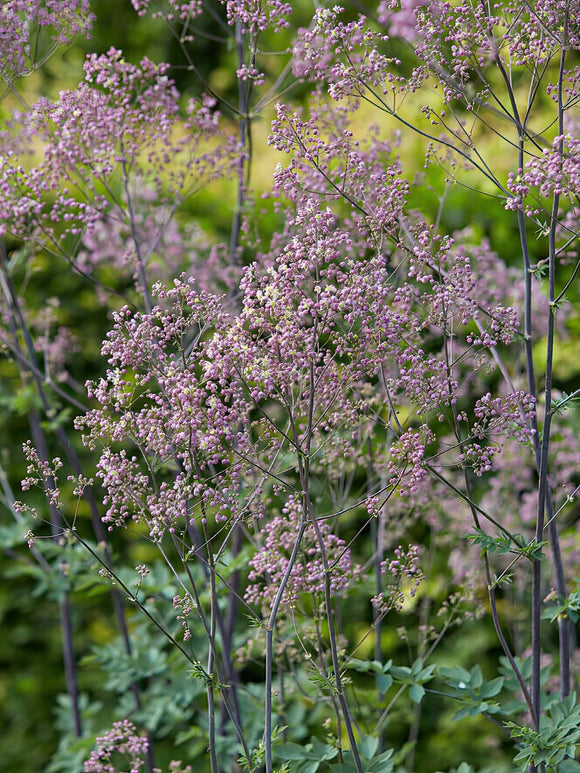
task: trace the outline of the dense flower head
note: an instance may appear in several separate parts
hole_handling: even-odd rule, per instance
[[[34,238],[58,253],[63,250],[63,236],[85,234],[108,218],[130,224],[134,249],[145,264],[150,256],[141,249],[135,211],[136,188],[146,188],[156,196],[158,205],[167,206],[167,214],[158,227],[152,243],[158,242],[186,191],[219,176],[237,157],[236,140],[221,132],[214,99],[191,100],[182,111],[180,96],[167,73],[168,65],[154,63],[145,57],[138,65],[127,62],[119,50],[112,48],[104,55],[88,55],[85,64],[85,81],[74,90],[61,92],[57,102],[41,98],[26,115],[15,118],[18,135],[3,134],[0,161],[1,218],[5,229],[22,238]],[[42,159],[27,166],[22,161],[28,154],[31,158],[38,139],[42,141]],[[214,143],[210,149],[206,144],[210,139]]]
[[[391,207],[396,214],[389,228],[401,242],[392,255],[374,254],[369,236],[385,226],[369,220],[355,232],[342,227],[342,219],[319,199],[302,192],[288,209],[284,233],[277,238],[267,259],[245,268],[240,284],[240,309],[234,314],[225,312],[226,299],[200,290],[184,276],[171,288],[155,287],[159,305],[148,315],[121,309],[102,349],[111,366],[105,378],[90,386],[89,392],[101,405],[82,421],[89,443],[118,443],[129,438],[150,461],[147,470],[134,455],[108,450],[101,457],[99,474],[107,492],[107,522],[121,525],[132,518],[146,522],[154,540],[208,516],[224,522],[263,514],[263,500],[250,489],[242,496],[249,477],[258,487],[257,470],[285,485],[296,472],[292,465],[281,473],[271,464],[284,449],[308,447],[314,468],[338,475],[354,443],[368,435],[386,400],[411,407],[420,416],[451,416],[475,372],[489,362],[488,348],[511,343],[518,328],[514,310],[505,305],[507,286],[484,290],[467,248],[419,221],[404,218],[404,195]],[[483,397],[473,428],[459,411],[469,439],[452,463],[470,466],[478,474],[488,470],[508,428],[528,440],[533,404],[524,393],[514,393],[487,414]],[[406,497],[420,496],[426,476],[425,449],[435,438],[425,426],[418,435],[414,430],[401,430],[390,452],[384,454],[384,469]],[[455,357],[433,347],[453,329]],[[166,460],[176,460],[180,472],[167,481]],[[353,256],[354,249],[366,244],[366,257]],[[397,256],[401,261],[393,282],[392,262]],[[473,333],[473,321],[482,316],[478,334]],[[389,185],[398,191],[396,174]],[[402,238],[396,223],[405,222]],[[152,472],[162,478],[153,486]],[[484,250],[488,264],[495,258]]]
[[[60,490],[58,484],[59,471],[63,468],[63,462],[59,457],[55,457],[49,460],[41,459],[36,449],[32,444],[30,440],[23,445],[23,453],[28,463],[27,468],[27,476],[21,482],[22,491],[26,491],[35,486],[41,487],[45,491],[49,503],[54,506],[60,505]]]
[[[375,22],[361,16],[357,21],[345,22],[341,20],[342,8],[318,9],[309,28],[301,30],[294,48],[294,73],[323,85],[331,98],[355,104],[363,98],[389,114],[403,117],[401,94],[412,93],[426,86],[432,86],[422,110],[430,125],[426,129],[431,135],[433,126],[441,127],[440,139],[451,155],[448,161],[453,166],[458,158],[480,161],[471,151],[470,131],[461,117],[462,111],[469,111],[479,117],[484,108],[496,109],[492,91],[499,88],[488,76],[498,65],[504,73],[515,68],[532,68],[537,61],[548,62],[562,50],[577,49],[580,41],[577,24],[572,21],[578,13],[578,0],[569,3],[547,0],[522,7],[521,3],[505,0],[490,7],[478,2],[443,3],[433,0],[387,0],[378,6],[379,29]],[[418,61],[410,75],[405,76],[398,60],[385,54],[389,35],[400,37],[411,44]],[[570,97],[568,105],[572,106],[578,92],[576,80],[566,77],[565,90]],[[558,90],[552,85],[552,96]],[[407,126],[409,118],[402,118]]]
[[[150,13],[153,19],[161,17],[166,19],[170,22],[177,21],[188,23],[202,13],[203,7],[201,0],[189,0],[186,2],[180,2],[180,0],[166,0],[160,3],[158,0],[131,0],[133,7],[139,16],[144,16]]]
[[[128,720],[123,720],[113,723],[112,729],[103,736],[96,739],[96,748],[85,763],[83,769],[84,773],[116,773],[116,765],[110,763],[114,754],[125,754],[129,756],[131,766],[128,773],[139,773],[143,768],[144,760],[148,747],[148,740],[146,736],[138,736],[136,726]]]
[[[387,56],[380,51],[381,47],[389,37],[371,29],[362,15],[355,21],[344,23],[340,17],[344,9],[339,6],[317,10],[309,28],[300,30],[294,49],[293,69],[296,76],[309,78],[318,82],[324,81],[328,82],[328,92],[332,99],[340,100],[346,97],[360,97],[369,89],[376,87],[382,91],[390,89],[398,80],[399,76],[393,72],[393,65],[401,64],[398,60]]]
[[[506,202],[506,208],[515,209],[524,206],[526,213],[533,217],[543,209],[539,198],[547,198],[556,195],[565,197],[575,204],[580,190],[580,140],[574,136],[568,134],[554,137],[551,148],[544,149],[541,156],[534,157],[527,162],[525,168],[517,173],[509,173],[508,186],[514,197]],[[524,202],[528,196],[532,195],[534,188],[539,196],[535,203]]]
[[[404,0],[400,2],[385,2],[381,4],[380,17],[387,25],[390,32],[412,42],[419,57],[440,76],[447,77],[448,96],[463,94],[461,86],[473,78],[476,68],[482,71],[500,57],[516,66],[524,66],[533,62],[549,60],[560,45],[572,48],[578,47],[578,30],[569,22],[578,11],[578,2],[563,3],[558,0],[545,0],[523,7],[518,1],[504,0],[490,8],[480,3],[468,1],[459,3],[440,3],[433,0]],[[450,66],[446,74],[442,68],[443,62],[449,62]]]
[[[101,455],[99,475],[107,492],[107,522],[122,525],[129,518],[146,522],[153,537],[158,540],[168,531],[187,528],[189,520],[204,516],[208,508],[219,520],[222,510],[238,512],[246,507],[244,500],[235,502],[235,492],[239,487],[239,465],[229,446],[234,446],[238,454],[243,452],[249,442],[246,432],[248,405],[241,386],[224,374],[223,392],[218,392],[219,376],[217,382],[204,374],[203,362],[212,340],[203,340],[206,331],[228,329],[229,317],[220,309],[220,299],[194,290],[193,285],[183,280],[176,280],[173,289],[156,288],[162,306],[155,307],[150,315],[132,314],[127,308],[118,313],[115,325],[103,347],[111,366],[106,378],[89,386],[89,394],[99,401],[102,409],[91,412],[79,423],[87,432],[87,442],[94,445],[104,439],[113,444],[129,438],[151,462],[143,469],[136,457],[107,447]],[[166,475],[165,464],[172,459],[176,460],[183,472],[169,484],[152,485],[156,475]],[[210,471],[216,466],[222,471],[221,475]]]
[[[390,446],[390,460],[387,466],[388,470],[393,477],[397,479],[397,489],[403,497],[417,492],[419,484],[428,476],[424,465],[425,449],[428,443],[434,441],[434,436],[432,432],[426,425],[416,431],[412,429],[402,433],[396,442]]]
[[[111,365],[106,377],[88,388],[104,409],[89,413],[83,422],[92,446],[104,438],[116,443],[127,437],[160,462],[173,455],[188,474],[193,497],[206,506],[231,513],[232,500],[223,490],[235,491],[239,486],[236,458],[262,452],[264,442],[287,443],[287,437],[271,417],[281,410],[292,417],[296,443],[320,444],[329,459],[335,442],[342,451],[345,431],[367,421],[368,395],[364,381],[368,374],[374,374],[386,351],[398,346],[398,326],[384,301],[389,292],[383,260],[369,261],[361,268],[348,256],[349,236],[335,227],[334,216],[310,203],[297,212],[294,224],[303,234],[302,240],[291,239],[274,265],[261,273],[250,266],[241,284],[244,301],[239,315],[230,316],[223,311],[221,298],[196,291],[191,283],[179,279],[172,290],[156,289],[161,304],[148,315],[135,314],[125,307],[116,316],[116,323],[102,349]],[[112,492],[108,518],[120,524],[128,517],[127,502],[143,517],[154,501],[146,499],[143,484],[131,487],[129,477],[143,481],[130,457],[108,451],[101,458],[101,477],[107,490],[122,480],[124,492],[117,500]],[[208,489],[199,477],[201,471],[226,464],[220,486],[215,481]],[[314,429],[307,419],[312,410],[315,418]],[[160,523],[157,503],[152,521]],[[179,504],[175,517],[184,515],[184,507]],[[166,509],[170,500],[164,495]]]
[[[220,0],[226,7],[228,23],[232,25],[239,21],[242,31],[254,36],[268,29],[278,32],[289,25],[287,17],[292,13],[292,4],[279,0],[233,0]]]
[[[57,46],[66,44],[78,35],[89,35],[94,16],[90,11],[90,0],[11,0],[0,5],[0,76],[5,83],[10,83],[17,78],[25,75],[37,68]]]
[[[385,236],[395,240],[403,250],[406,274],[411,281],[391,288],[391,321],[399,326],[404,325],[406,346],[393,350],[400,372],[389,384],[418,404],[419,412],[426,413],[435,406],[448,406],[454,404],[458,387],[457,378],[448,373],[449,363],[432,352],[426,352],[424,338],[410,331],[439,331],[444,336],[448,330],[465,330],[465,344],[457,347],[458,360],[465,360],[465,350],[471,346],[470,366],[480,367],[483,361],[477,350],[512,343],[520,328],[516,310],[506,303],[505,284],[502,280],[503,292],[485,296],[486,282],[478,268],[478,249],[472,254],[449,236],[440,235],[431,227],[406,215],[407,183],[401,178],[397,161],[392,158],[392,144],[371,136],[368,146],[362,147],[352,139],[345,110],[340,108],[333,113],[334,135],[327,116],[333,112],[318,106],[308,122],[280,105],[270,141],[278,149],[293,155],[287,168],[279,167],[275,175],[275,191],[303,207],[315,190],[322,200],[332,201],[338,193],[351,204],[350,213],[343,219],[349,226],[353,248],[371,251]],[[480,332],[476,335],[467,331],[475,319]],[[396,252],[391,257],[391,265],[400,254]],[[519,278],[513,284],[514,289],[522,284]],[[386,284],[394,284],[385,277]]]
[[[268,141],[278,150],[293,155],[287,168],[279,164],[274,176],[274,192],[300,204],[302,199],[307,200],[316,192],[330,201],[336,198],[337,192],[354,205],[353,234],[363,228],[368,239],[369,230],[375,240],[394,235],[398,229],[399,219],[409,194],[409,183],[402,177],[400,164],[393,152],[393,143],[389,140],[381,138],[377,127],[370,127],[364,146],[355,139],[349,123],[348,112],[340,108],[329,110],[328,105],[322,104],[311,107],[311,117],[305,122],[298,112],[291,113],[285,105],[276,105],[277,118],[272,122],[272,133]]]
[[[371,599],[375,615],[382,618],[391,610],[401,610],[407,597],[413,598],[425,577],[420,567],[420,548],[416,545],[411,545],[406,548],[400,545],[394,551],[394,557],[381,562],[380,568],[381,574],[386,580],[385,589]]]
[[[245,593],[246,600],[268,611],[286,574],[295,545],[299,541],[298,557],[292,566],[282,599],[284,605],[295,605],[301,594],[324,594],[327,578],[333,596],[340,595],[351,585],[356,575],[356,570],[352,563],[350,552],[344,541],[333,533],[330,525],[323,521],[318,524],[318,533],[313,524],[309,522],[300,538],[300,524],[304,517],[303,504],[298,498],[290,496],[280,513],[263,526],[263,544],[250,560],[249,584]],[[324,541],[327,562],[331,568],[328,578],[319,541],[321,537]]]

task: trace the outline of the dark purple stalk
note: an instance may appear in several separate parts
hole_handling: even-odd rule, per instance
[[[264,731],[265,765],[265,773],[273,773],[272,752],[272,684],[274,664],[273,657],[273,645],[276,621],[277,615],[292,571],[296,562],[297,556],[307,523],[304,512],[288,563],[272,605],[266,626],[265,680],[265,708]]]
[[[231,265],[236,265],[240,262],[238,253],[244,205],[246,196],[251,159],[251,128],[249,111],[250,86],[247,80],[238,78],[238,98],[239,126],[238,133],[240,149],[237,172],[237,195],[230,237],[229,259]],[[245,61],[246,44],[241,22],[238,18],[235,23],[235,44],[238,67],[242,67]]]
[[[556,304],[555,305],[556,248],[556,233],[560,200],[560,194],[554,193],[550,224],[548,261],[549,301],[550,305],[548,321],[545,384],[545,401],[539,476],[538,512],[537,519],[536,538],[539,542],[543,538],[545,514],[547,508],[549,518],[548,531],[555,568],[556,589],[559,597],[559,602],[563,602],[566,596],[566,588],[556,520],[553,516],[553,509],[548,480],[548,460],[551,424],[553,415],[552,404],[552,382],[554,351]],[[562,699],[570,693],[570,623],[566,620],[560,620],[559,626],[560,672],[560,687]],[[558,85],[558,133],[561,138],[564,132],[563,87],[565,68],[567,28],[565,29],[560,54]],[[538,589],[537,615],[538,639],[541,610],[542,589],[540,585]],[[561,157],[563,153],[563,139],[559,140],[558,151]],[[537,669],[538,689],[539,694],[539,663]],[[538,584],[541,579],[541,569],[538,569]]]
[[[6,257],[4,241],[1,245],[2,270],[1,275],[4,292],[11,313],[10,322],[14,337],[13,347],[20,355],[17,359],[20,366],[23,380],[25,380],[27,371],[24,362],[34,363],[36,357],[33,342],[11,279],[6,268]],[[100,517],[99,509],[91,487],[86,487],[83,494],[91,512],[91,522],[97,542],[104,546],[106,560],[109,565],[111,559],[107,542],[107,534]],[[111,588],[111,596],[114,610],[124,647],[129,656],[133,652],[126,620],[124,603],[117,589]],[[55,434],[75,475],[82,474],[82,468],[77,454],[73,447],[67,434],[61,425],[56,425]],[[48,419],[54,414],[48,398],[40,371],[36,367],[29,370],[41,402],[44,414]],[[150,737],[147,752],[147,773],[153,773],[155,764],[152,739]],[[142,708],[139,686],[133,681],[131,688],[137,711]],[[26,358],[20,347],[16,333],[19,329],[22,334],[28,358]],[[48,460],[48,447],[44,438],[44,452]],[[35,444],[40,457],[41,448],[37,444],[35,436]],[[69,679],[71,670],[69,665],[67,680]],[[38,420],[39,431],[44,437]]]
[[[74,636],[70,596],[68,588],[58,602],[62,640],[64,668],[67,691],[70,700],[74,735],[78,737],[82,737],[82,723],[79,699],[79,692],[74,643]],[[44,483],[50,516],[51,531],[53,540],[59,544],[65,533],[64,520],[58,507],[50,501],[50,494],[56,489],[56,482],[50,477]],[[37,411],[31,410],[29,414],[30,429],[34,444],[41,462],[49,462],[48,446],[41,425],[40,417]]]
[[[364,768],[359,754],[352,721],[342,682],[336,637],[336,630],[331,583],[331,571],[323,535],[320,528],[309,493],[309,469],[310,465],[309,456],[311,448],[316,385],[313,360],[310,362],[310,372],[308,423],[306,433],[306,439],[303,449],[300,448],[300,438],[291,414],[290,418],[294,437],[294,442],[299,451],[297,459],[303,502],[303,523],[310,521],[315,531],[325,573],[325,603],[329,634],[329,641],[336,691],[355,764],[358,773],[364,773]],[[316,345],[318,330],[315,322],[312,333],[314,344],[313,350],[316,351]]]

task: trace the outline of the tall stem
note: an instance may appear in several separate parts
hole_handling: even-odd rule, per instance
[[[547,338],[544,417],[540,469],[540,485],[545,493],[543,500],[548,517],[548,532],[555,569],[555,583],[559,600],[562,604],[566,597],[566,587],[557,524],[553,511],[553,506],[548,478],[548,456],[552,415],[552,378],[554,351],[555,319],[557,311],[555,297],[556,261],[557,256],[556,239],[560,195],[556,192],[553,197],[549,237],[549,312]],[[571,686],[570,667],[570,648],[571,628],[570,619],[563,618],[558,620],[559,632],[560,679],[560,688],[562,700],[570,693]],[[563,87],[565,71],[567,28],[568,21],[566,20],[560,56],[558,84],[558,135],[562,138],[564,131],[564,100]],[[542,500],[541,488],[538,501],[538,521],[544,522],[544,512],[540,509]],[[563,155],[563,140],[559,139],[558,154]]]
[[[54,415],[39,369],[35,368],[26,369],[24,362],[34,364],[37,360],[31,333],[28,327],[11,277],[8,271],[6,250],[4,241],[0,239],[0,280],[7,305],[10,311],[10,324],[14,339],[13,347],[14,351],[23,355],[17,333],[21,334],[27,355],[16,358],[23,381],[31,377],[36,388],[46,420]],[[89,485],[83,493],[91,514],[91,523],[97,542],[104,545],[106,563],[111,564],[110,550],[107,544],[107,533],[103,525],[97,502],[92,489]],[[132,655],[132,647],[126,619],[125,606],[121,595],[116,588],[111,588],[111,596],[115,615],[125,650],[128,655]],[[58,424],[55,429],[56,437],[75,475],[82,474],[82,467],[78,456],[64,428]],[[150,737],[146,757],[147,773],[153,773],[155,765],[152,736]],[[137,711],[142,708],[139,685],[132,681],[131,688]],[[40,455],[41,450],[36,441],[43,442],[44,453],[48,456],[48,446],[42,432],[42,438],[36,433],[35,445]],[[66,666],[68,682],[71,678],[72,671],[70,666]],[[67,615],[61,614],[61,620],[66,621]]]
[[[237,172],[237,195],[230,237],[230,246],[229,253],[230,265],[237,265],[239,261],[238,253],[244,206],[247,189],[251,157],[251,127],[249,111],[250,93],[250,86],[248,81],[239,77],[238,81],[239,133],[238,131],[240,150]],[[245,64],[246,44],[241,22],[238,18],[235,23],[235,42],[238,64],[240,68]]]
[[[272,691],[273,669],[273,647],[276,618],[292,571],[294,567],[307,522],[304,511],[288,563],[272,605],[266,626],[265,682],[265,709],[264,732],[265,764],[265,773],[272,773]]]
[[[80,695],[77,675],[71,602],[68,588],[58,602],[62,641],[65,679],[68,695],[70,700],[74,735],[78,737],[82,737],[82,723],[79,699]],[[44,481],[49,510],[52,538],[58,544],[64,534],[64,522],[59,508],[51,500],[51,495],[56,487],[55,481],[50,478]],[[46,463],[50,462],[48,448],[38,412],[33,410],[29,414],[29,423],[34,444],[41,462]]]
[[[340,665],[338,657],[338,647],[336,637],[336,627],[331,584],[331,572],[323,536],[310,498],[307,493],[304,498],[304,504],[307,509],[308,517],[315,530],[323,562],[325,577],[325,586],[324,590],[326,611],[329,633],[329,642],[336,690],[350,745],[354,760],[358,773],[365,773],[354,733],[353,722],[347,702],[342,681]]]

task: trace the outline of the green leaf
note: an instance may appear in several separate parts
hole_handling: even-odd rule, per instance
[[[413,662],[411,670],[412,674],[416,676],[422,672],[423,668],[423,661],[420,657]]]
[[[408,741],[396,750],[390,750],[389,753],[392,757],[392,761],[393,765],[399,765],[403,764],[409,754],[416,745],[418,741]]]
[[[456,667],[442,667],[440,670],[441,675],[445,678],[446,683],[451,686],[458,687],[464,689],[470,681],[472,675],[467,670],[458,666]]]
[[[480,555],[487,553],[500,555],[510,552],[513,548],[513,540],[502,534],[496,537],[488,535],[481,529],[475,529],[475,534],[468,535],[468,539],[481,546]]]
[[[543,548],[548,544],[548,540],[537,541],[534,537],[521,549],[520,553],[524,556],[531,560],[537,560],[541,559],[543,552]]]
[[[333,759],[338,753],[337,748],[321,742],[318,738],[312,737],[309,743],[303,746],[292,742],[280,745],[276,749],[277,756],[285,761],[294,760],[305,763],[298,768],[301,772],[304,770],[317,770],[318,766],[321,762]],[[311,768],[312,763],[315,763],[317,767]]]
[[[574,590],[561,605],[550,605],[542,614],[542,619],[548,619],[552,622],[559,618],[569,618],[573,623],[577,623],[580,618],[580,590]]]
[[[355,658],[350,658],[347,663],[346,666],[360,672],[370,672],[381,673],[385,670],[388,670],[392,661],[390,661],[384,667],[378,660],[368,661],[362,660]]]
[[[425,689],[421,685],[417,684],[412,684],[409,689],[409,695],[412,701],[416,703],[420,703],[422,699],[425,694]]]
[[[299,767],[299,773],[316,773],[320,765],[320,762],[315,760],[316,761],[307,761]]]
[[[550,707],[550,713],[553,720],[557,724],[563,721],[566,717],[566,713],[563,706],[560,704],[551,704]]]
[[[413,680],[413,675],[410,667],[401,667],[393,666],[390,671],[390,672],[395,680],[405,683],[411,683]]]
[[[480,694],[482,698],[489,698],[494,696],[498,694],[501,690],[503,686],[504,682],[504,677],[498,677],[494,679],[484,683],[481,687]]]
[[[553,399],[551,403],[551,409],[553,414],[566,411],[568,408],[570,403],[573,402],[577,403],[580,402],[580,390],[576,390],[574,393],[569,394],[564,391],[562,393],[562,397],[559,399]]]
[[[320,761],[333,759],[338,754],[338,750],[335,746],[331,746],[323,743],[313,736],[311,739],[312,751],[311,756],[313,756]]]
[[[476,665],[472,670],[470,677],[470,683],[469,681],[470,686],[476,689],[482,686],[483,680],[483,676],[480,665]]]
[[[544,546],[547,544],[547,540],[539,542],[534,538],[527,542],[522,534],[510,534],[509,536],[503,533],[497,536],[493,536],[487,535],[482,529],[475,529],[475,534],[468,535],[468,539],[482,546],[479,554],[483,555],[486,553],[498,555],[509,553],[513,553],[525,556],[531,560],[537,560],[541,558]]]
[[[424,668],[422,668],[418,675],[418,679],[422,684],[432,679],[437,667],[434,663]]]
[[[377,687],[382,696],[384,695],[391,686],[393,682],[392,677],[388,674],[379,674],[376,679]]]
[[[580,773],[580,763],[572,759],[567,759],[560,762],[558,766],[558,773]]]
[[[18,522],[14,521],[4,525],[0,525],[0,548],[4,549],[21,548],[25,545],[23,534],[27,531],[27,529],[32,523],[32,519],[27,518],[25,522],[25,526],[23,522]]]
[[[564,295],[560,298],[555,300],[550,303],[550,306],[556,309],[561,309],[564,304],[569,302],[568,298]]]
[[[503,716],[508,716],[521,713],[525,711],[528,705],[522,700],[511,700],[503,703],[501,708]]]
[[[393,769],[394,763],[392,759],[393,753],[393,749],[391,749],[384,752],[371,760],[370,764],[367,768],[368,773],[390,773]]]
[[[379,738],[375,736],[363,736],[358,743],[358,747],[360,754],[364,757],[369,760],[373,758],[378,748],[379,742]]]
[[[330,766],[332,771],[336,771],[336,773],[358,773],[357,769],[352,752],[348,750],[343,753],[343,761],[340,763],[334,764]]]
[[[277,747],[277,755],[282,758],[288,760],[302,760],[308,757],[308,752],[306,748],[295,743],[290,742]]]

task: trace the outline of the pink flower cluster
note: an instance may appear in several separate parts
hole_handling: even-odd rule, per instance
[[[312,522],[307,525],[301,538],[297,560],[292,567],[282,599],[284,605],[295,606],[301,594],[323,595],[327,578],[333,596],[343,594],[351,585],[358,572],[352,563],[350,552],[343,540],[335,535],[327,522],[320,521],[318,525],[319,535]],[[282,514],[273,518],[264,529],[264,543],[250,560],[249,584],[245,592],[245,599],[267,611],[275,598],[283,578],[286,574],[290,558],[299,534],[301,521],[304,517],[302,502],[291,495],[282,510]],[[327,562],[331,568],[328,578],[319,541],[320,535],[323,539]]]
[[[398,37],[408,42],[412,42],[416,40],[421,31],[417,26],[416,9],[421,6],[427,4],[428,0],[388,0],[384,0],[378,5],[377,14],[380,22],[388,27],[390,36],[394,37]]]
[[[30,440],[23,445],[23,452],[28,463],[27,470],[27,477],[21,481],[21,486],[23,491],[27,491],[36,486],[42,488],[45,492],[49,503],[54,506],[59,506],[60,491],[58,484],[58,474],[63,466],[63,462],[59,457],[55,457],[49,460],[44,460],[40,458],[36,449]]]
[[[131,766],[127,773],[140,773],[144,764],[144,756],[147,752],[148,746],[148,741],[146,737],[137,735],[137,730],[133,723],[128,720],[124,720],[113,723],[112,729],[103,736],[96,739],[97,748],[92,752],[89,758],[84,764],[83,773],[117,773],[116,765],[111,763],[111,758],[116,754],[125,754],[129,756]]]
[[[504,0],[490,9],[485,4],[472,2],[442,3],[437,0],[386,0],[378,5],[378,18],[391,36],[401,37],[412,44],[419,63],[407,79],[400,74],[398,60],[385,56],[380,46],[389,36],[379,32],[362,16],[356,21],[345,23],[340,20],[341,6],[317,10],[310,28],[302,30],[294,49],[294,73],[326,84],[331,98],[360,97],[372,87],[375,95],[381,93],[382,108],[395,111],[396,100],[388,98],[400,92],[415,91],[434,75],[445,103],[462,102],[468,110],[475,110],[489,101],[490,89],[484,73],[500,59],[506,67],[531,66],[539,61],[547,61],[557,52],[560,44],[576,50],[580,44],[580,35],[576,25],[567,23],[580,9],[579,2],[563,3],[558,0],[544,0],[524,8],[518,0]],[[438,109],[431,114],[434,119]]]
[[[510,173],[508,180],[508,187],[514,195],[514,199],[507,199],[506,208],[515,209],[522,205],[523,201],[530,195],[532,189],[536,189],[540,197],[546,198],[556,195],[565,196],[574,203],[577,199],[580,189],[580,140],[570,135],[556,136],[552,143],[552,147],[544,150],[542,155],[531,159],[526,165],[525,169],[516,173]],[[525,207],[526,213],[531,216],[541,212],[539,200],[536,206],[532,204]]]
[[[228,23],[232,25],[240,21],[243,32],[255,36],[268,29],[278,32],[289,25],[287,18],[292,12],[292,4],[279,0],[220,0],[226,7]]]
[[[397,486],[400,496],[404,497],[417,492],[420,483],[427,477],[427,473],[423,465],[424,463],[425,446],[434,440],[433,432],[426,426],[422,426],[419,431],[411,430],[404,432],[390,448],[390,459],[387,466],[388,472],[397,482]]]
[[[416,594],[419,587],[425,578],[420,566],[420,548],[416,545],[410,545],[407,549],[399,545],[394,551],[394,558],[381,562],[381,574],[388,580],[384,591],[374,596],[371,600],[376,617],[381,618],[392,610],[401,610],[407,597],[413,598]]]
[[[376,127],[370,129],[367,143],[362,147],[355,140],[348,124],[348,115],[338,110],[330,115],[323,104],[312,108],[309,120],[303,121],[297,112],[291,113],[285,105],[276,105],[277,118],[272,122],[272,134],[267,141],[277,149],[293,156],[288,168],[278,167],[274,177],[274,191],[298,202],[307,198],[303,191],[314,192],[334,198],[338,193],[357,205],[359,217],[353,224],[354,233],[363,227],[367,236],[370,229],[375,235],[392,236],[397,232],[400,217],[409,192],[409,183],[402,176],[399,162],[393,155],[391,142],[379,138]],[[360,215],[364,215],[364,223],[360,222]]]
[[[43,62],[57,46],[68,43],[78,35],[89,36],[94,16],[90,11],[90,0],[12,0],[0,4],[0,78],[8,83],[31,72]]]
[[[186,2],[180,2],[180,0],[166,0],[163,3],[158,0],[131,0],[133,7],[140,17],[151,13],[152,18],[164,18],[171,22],[175,20],[182,22],[188,22],[201,14],[203,10],[203,4],[201,0],[189,0]]]
[[[184,641],[189,641],[191,637],[191,631],[189,625],[188,619],[192,612],[196,610],[197,606],[189,593],[184,592],[180,595],[173,596],[173,607],[178,613],[176,616],[183,629],[183,635]]]
[[[77,236],[91,231],[108,218],[113,222],[128,222],[136,227],[131,229],[133,246],[145,262],[149,257],[146,244],[140,244],[138,224],[134,223],[136,188],[145,188],[155,195],[158,206],[166,206],[171,214],[187,188],[221,175],[237,155],[236,142],[219,130],[219,117],[210,98],[189,102],[183,115],[174,83],[167,75],[168,65],[158,65],[145,58],[138,66],[127,62],[120,51],[112,48],[104,55],[89,55],[85,63],[85,82],[73,91],[62,92],[57,103],[42,98],[26,116],[19,116],[11,132],[0,136],[0,217],[3,227],[20,237],[39,241],[58,253],[66,249],[63,234]],[[33,155],[39,139],[43,144],[43,157],[39,163],[25,165],[23,158]],[[151,236],[149,251],[162,239],[169,217],[158,226],[157,236]],[[209,150],[204,144],[210,139],[219,141]],[[119,183],[122,191],[114,190]]]
[[[293,66],[296,77],[306,77],[318,82],[328,82],[328,94],[337,101],[347,96],[361,97],[371,86],[388,92],[401,79],[393,71],[393,65],[401,64],[398,60],[386,56],[379,50],[382,44],[388,40],[388,36],[378,33],[367,26],[365,17],[361,16],[355,21],[345,23],[339,18],[343,10],[340,6],[317,9],[310,28],[300,30],[294,49]]]

